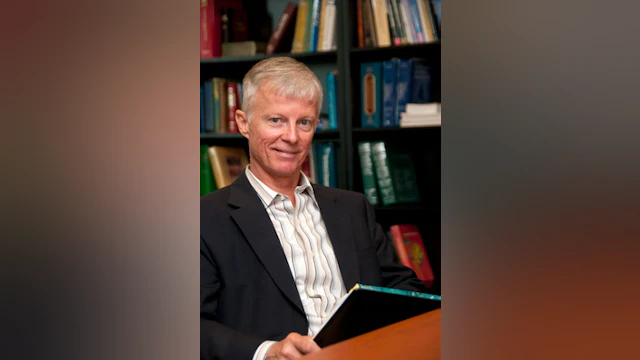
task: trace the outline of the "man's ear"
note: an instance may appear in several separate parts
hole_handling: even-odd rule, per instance
[[[249,139],[249,126],[247,114],[244,111],[240,110],[236,110],[235,115],[236,122],[240,133],[246,138]]]

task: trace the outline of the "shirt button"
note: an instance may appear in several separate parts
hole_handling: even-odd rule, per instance
[[[312,258],[315,257],[315,253],[313,252],[311,252],[311,256]]]

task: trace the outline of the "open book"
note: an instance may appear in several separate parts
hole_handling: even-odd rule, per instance
[[[356,284],[340,302],[335,308],[329,319],[314,337],[314,341],[321,347],[325,347],[377,329],[441,307],[441,297],[437,295],[361,284]]]

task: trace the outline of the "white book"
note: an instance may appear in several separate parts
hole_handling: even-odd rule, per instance
[[[401,128],[414,127],[439,126],[441,126],[441,114],[433,115],[422,115],[408,114],[403,112],[401,113],[400,126]]]
[[[325,16],[324,23],[322,40],[322,44],[319,44],[319,50],[324,51],[331,51],[337,49],[336,36],[336,5],[335,0],[326,0],[325,11],[323,16]]]
[[[407,103],[406,106],[405,112],[409,114],[437,115],[441,113],[441,103],[434,102],[430,103]]]

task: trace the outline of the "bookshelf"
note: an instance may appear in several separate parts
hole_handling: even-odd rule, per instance
[[[386,232],[392,224],[403,223],[418,224],[435,276],[435,282],[430,292],[441,295],[440,248],[440,127],[402,128],[360,128],[360,63],[387,60],[393,57],[406,58],[422,58],[435,70],[434,77],[433,98],[440,102],[440,63],[441,45],[440,41],[428,43],[378,48],[371,47],[357,48],[356,2],[346,1],[337,1],[337,51],[294,54],[276,54],[271,56],[291,56],[308,65],[324,84],[324,72],[328,69],[336,69],[339,74],[337,89],[338,130],[316,131],[314,142],[332,141],[337,144],[336,162],[339,188],[363,192],[363,188],[357,142],[362,141],[383,141],[402,144],[409,150],[413,161],[421,199],[420,203],[376,206],[377,219]],[[255,56],[227,57],[200,60],[201,81],[216,76],[241,80],[245,73],[257,62],[270,56],[259,54]],[[247,146],[247,141],[239,134],[207,134],[200,135],[200,145]],[[268,0],[267,5],[275,26],[287,2],[282,0]],[[325,94],[325,103],[322,109],[323,115],[327,110]]]

